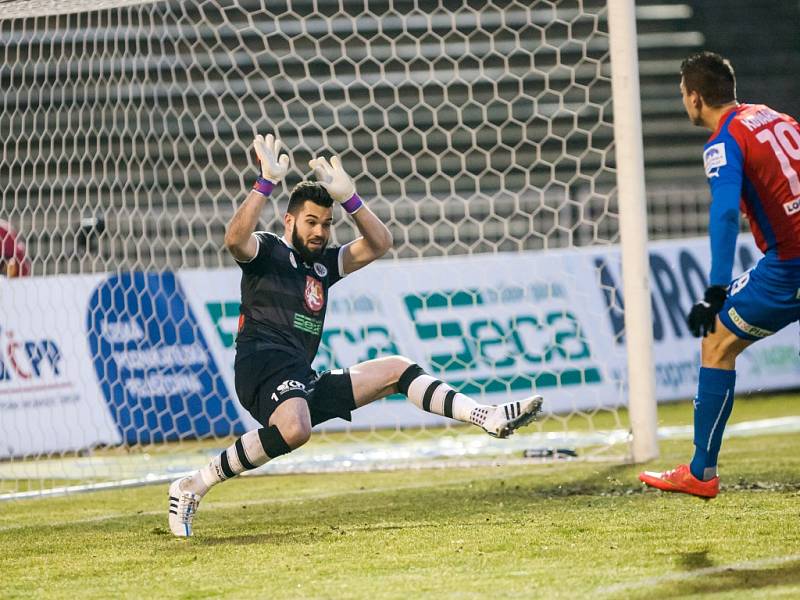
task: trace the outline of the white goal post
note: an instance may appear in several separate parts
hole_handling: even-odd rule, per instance
[[[626,299],[625,324],[628,355],[628,403],[631,427],[633,433],[632,454],[634,462],[644,462],[658,457],[657,424],[652,323],[647,245],[647,219],[637,48],[635,9],[634,0],[610,0],[608,7],[609,12],[610,48],[614,105],[614,125],[617,165],[617,179],[624,288],[624,295]]]
[[[385,443],[423,457],[518,456],[529,447],[546,456],[564,445],[585,456],[645,461],[658,455],[636,37],[636,9],[632,0],[494,1],[381,0],[286,0],[45,2],[12,0],[0,3],[0,211],[2,243],[22,248],[20,256],[1,258],[30,275],[0,279],[0,497],[166,480],[254,425],[234,395],[233,366],[239,271],[222,245],[225,226],[257,174],[250,147],[254,133],[276,132],[293,155],[290,173],[262,214],[262,228],[280,233],[287,191],[306,176],[310,156],[340,154],[360,193],[394,234],[395,246],[384,259],[333,287],[317,369],[335,368],[398,352],[487,404],[537,391],[545,396],[546,417],[502,446],[477,440],[470,430],[421,413],[403,399],[391,398],[357,412],[352,424],[334,423],[316,437],[346,448],[334,463],[355,468],[354,456],[386,454]],[[345,215],[335,213],[334,242],[347,243],[358,233]],[[419,449],[427,427],[443,428],[445,444]],[[283,461],[289,471],[320,464],[320,457],[306,454],[306,462]]]

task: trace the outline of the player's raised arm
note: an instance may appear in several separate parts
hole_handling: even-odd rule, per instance
[[[325,187],[332,198],[339,203],[354,219],[361,236],[345,247],[342,262],[345,274],[354,272],[379,258],[391,248],[393,243],[391,232],[363,202],[356,193],[354,183],[344,170],[339,157],[333,156],[329,162],[324,158],[315,158],[309,162],[319,182]]]
[[[280,154],[280,141],[270,134],[265,137],[257,134],[253,145],[261,166],[261,176],[257,178],[252,190],[236,211],[229,224],[224,239],[224,243],[236,260],[244,262],[251,261],[258,251],[258,242],[252,234],[255,230],[258,220],[267,198],[274,188],[286,174],[288,170],[289,158],[287,154]]]

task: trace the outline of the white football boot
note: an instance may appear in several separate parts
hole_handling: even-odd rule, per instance
[[[543,399],[539,394],[526,399],[505,403],[492,407],[490,406],[472,410],[474,412],[479,410],[485,413],[485,419],[480,426],[490,435],[500,438],[505,438],[512,434],[515,430],[526,425],[536,419],[542,408]]]
[[[169,488],[169,513],[168,518],[170,530],[175,536],[182,537],[192,537],[192,522],[197,510],[202,497],[194,493],[187,491],[181,489],[182,483],[190,478],[185,477],[172,482]]]

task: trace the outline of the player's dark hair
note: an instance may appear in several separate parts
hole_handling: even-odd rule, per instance
[[[736,100],[736,87],[734,70],[730,62],[718,54],[707,51],[703,51],[690,56],[683,61],[680,68],[681,75],[687,92],[698,92],[706,104],[713,107],[727,104]]]
[[[333,205],[333,200],[326,189],[321,184],[311,181],[302,181],[294,187],[291,193],[287,208],[287,212],[295,216],[306,201],[310,201],[327,209]]]

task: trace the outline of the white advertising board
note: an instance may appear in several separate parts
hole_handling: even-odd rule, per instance
[[[234,371],[235,339],[239,310],[240,270],[234,268],[159,274],[138,273],[0,280],[0,457],[72,450],[107,443],[140,443],[237,433],[258,426],[235,399]],[[588,411],[625,404],[626,358],[623,330],[624,303],[617,246],[564,251],[514,253],[376,263],[347,277],[331,289],[321,347],[313,367],[319,370],[344,367],[389,354],[405,355],[448,383],[488,404],[541,392],[548,412]],[[707,239],[654,242],[649,248],[658,401],[692,397],[696,390],[700,342],[689,334],[684,316],[704,290],[709,264]],[[797,326],[793,325],[747,349],[737,362],[737,393],[778,389],[800,386]],[[443,422],[396,396],[355,411],[355,427],[406,427]],[[760,256],[750,236],[740,236],[735,274],[753,266]],[[346,424],[336,419],[325,426],[339,429]]]
[[[56,276],[47,278],[0,279],[0,457],[15,456],[81,449],[103,443],[115,444],[121,441],[97,382],[88,346],[85,323],[88,298],[103,276]]]

